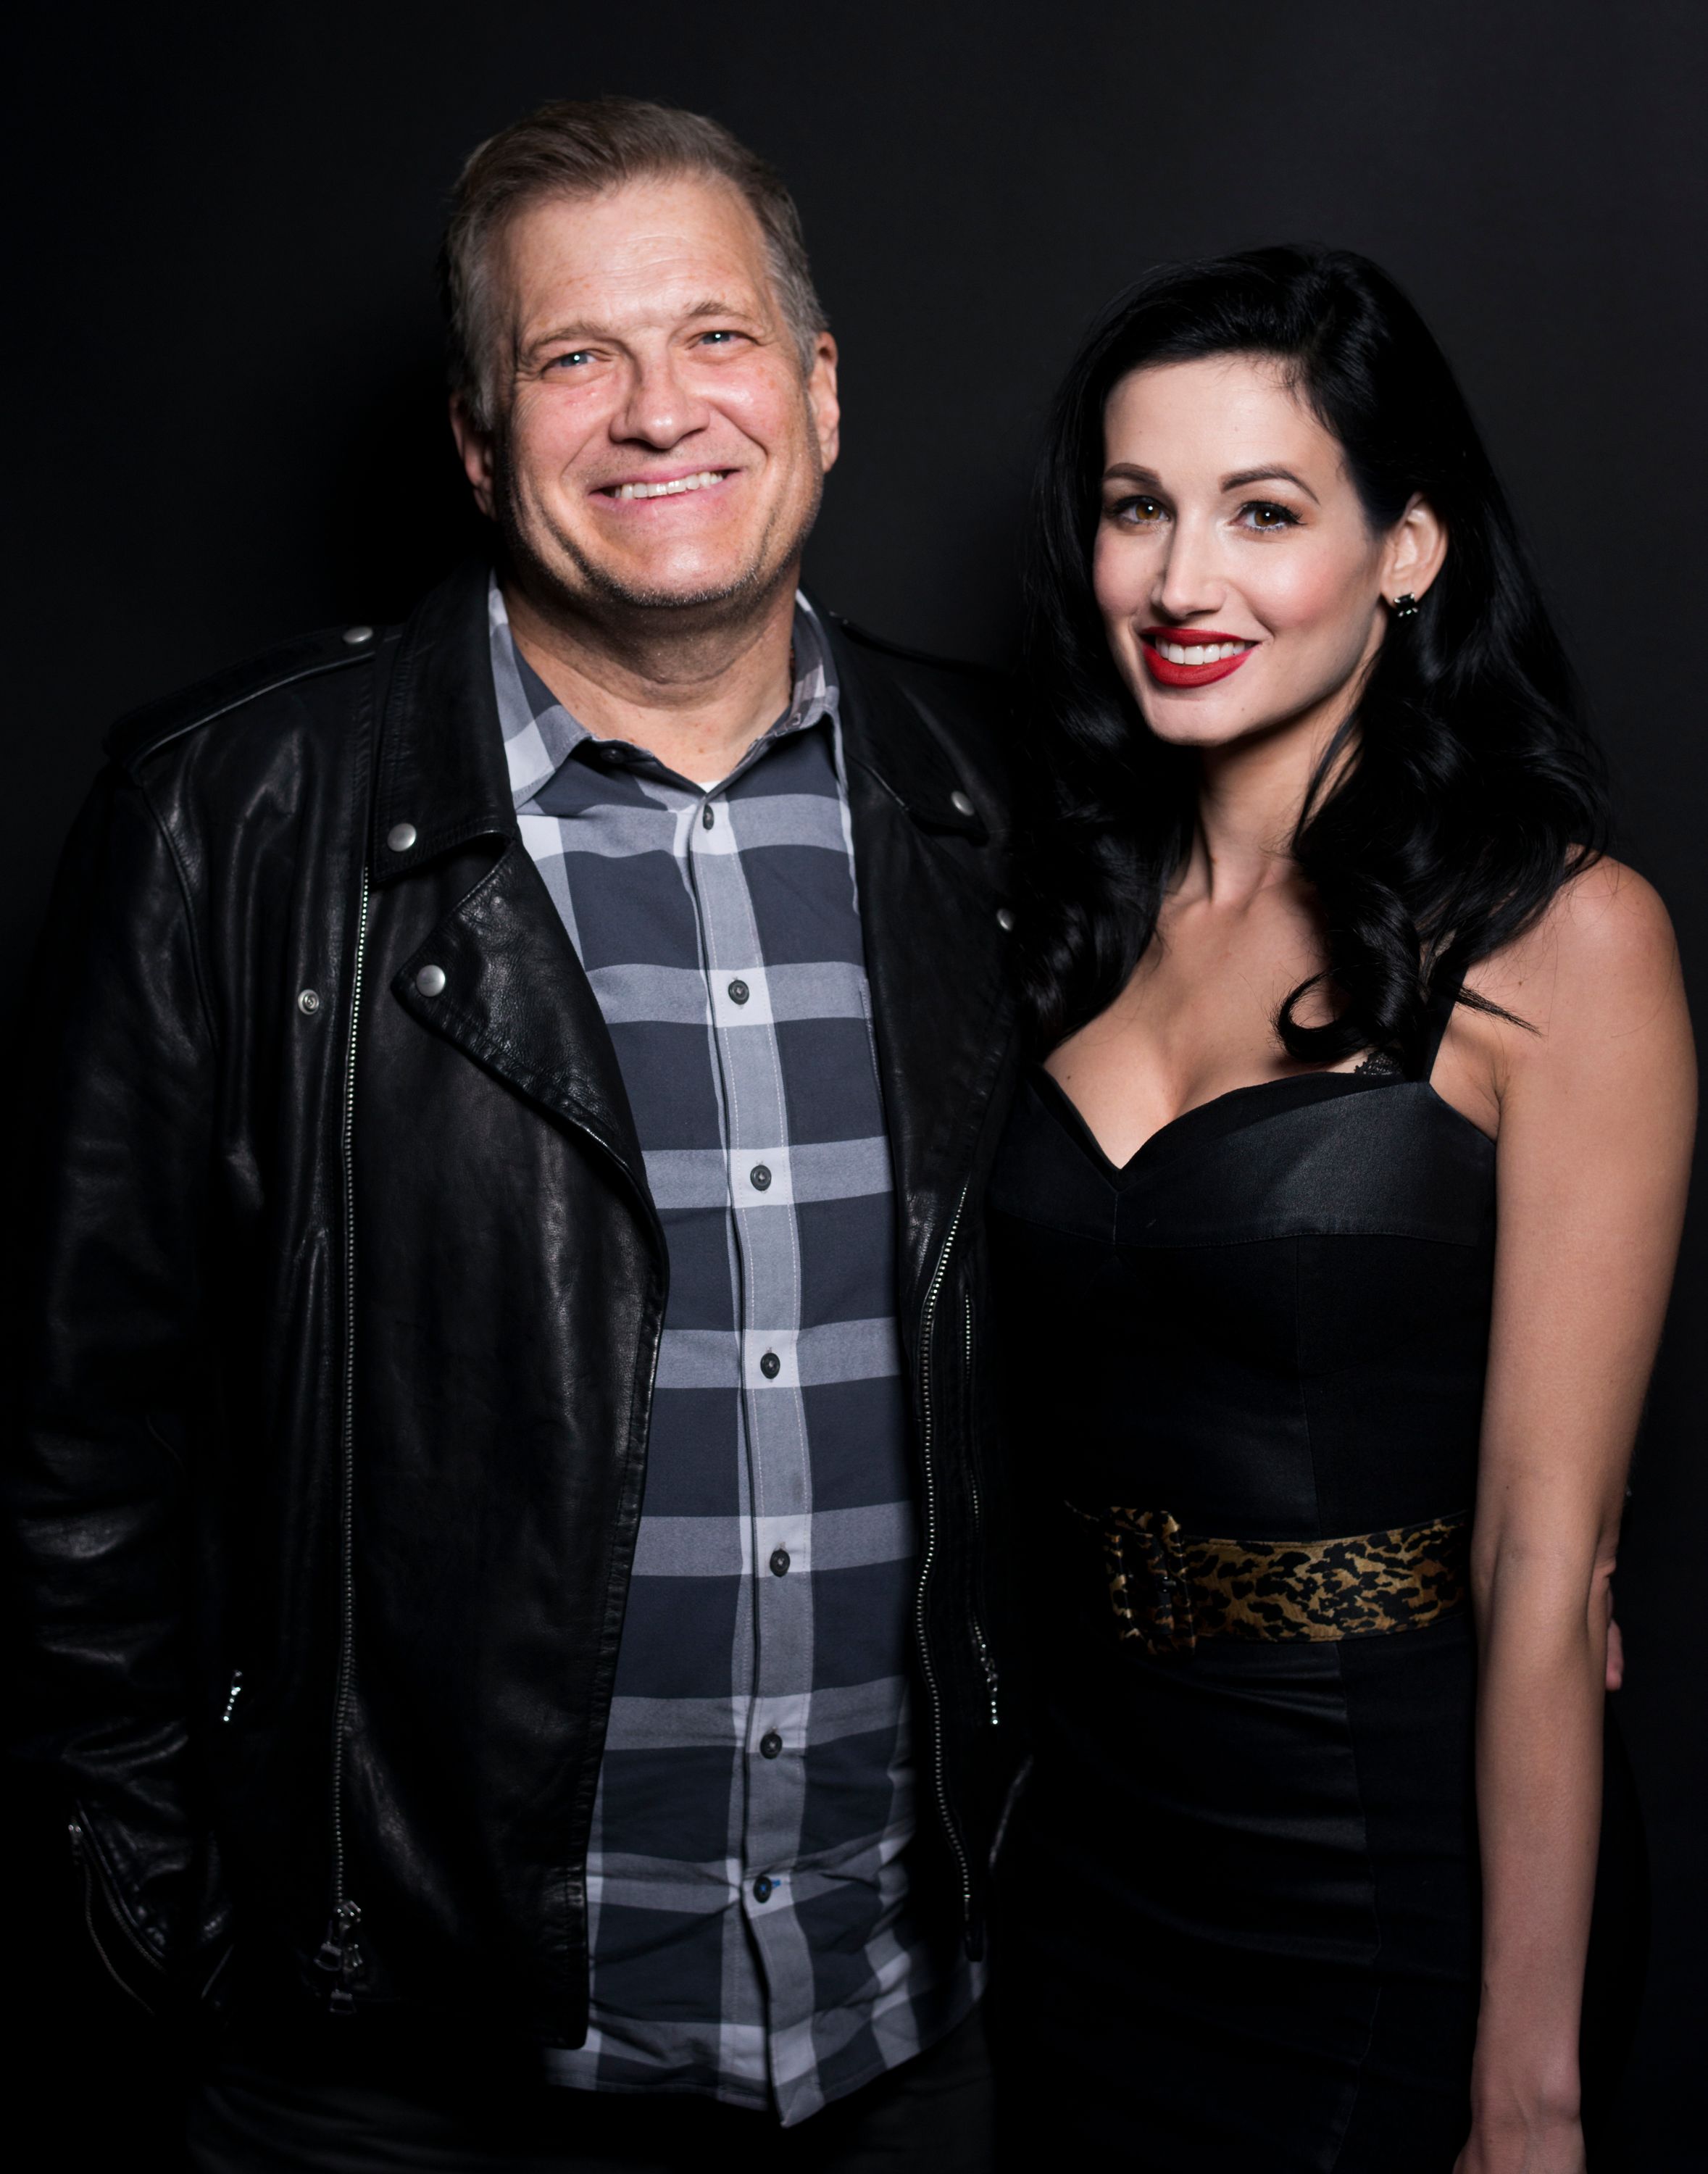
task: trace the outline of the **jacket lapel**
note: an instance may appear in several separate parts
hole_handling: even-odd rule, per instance
[[[1005,863],[980,818],[957,810],[953,796],[964,789],[951,758],[922,711],[834,630],[865,951],[886,1116],[899,1200],[905,1331],[925,1290],[963,1190],[976,1167],[980,1133],[1015,1031],[1003,913]]]
[[[416,1020],[540,1106],[588,1134],[622,1171],[651,1219],[644,1164],[615,1051],[596,998],[546,887],[519,836],[491,677],[484,565],[469,565],[427,598],[406,628],[389,690],[381,742],[370,862],[375,888],[387,888],[417,873],[425,881],[451,853],[490,839],[495,854],[488,872],[462,893],[391,979],[391,993]],[[418,977],[434,966],[445,978],[436,995],[424,992]]]

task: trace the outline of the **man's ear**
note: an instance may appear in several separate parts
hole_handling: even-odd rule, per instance
[[[834,466],[840,452],[840,407],[837,388],[838,352],[835,342],[828,332],[820,332],[816,338],[813,364],[807,381],[808,397],[819,446],[822,472],[826,473]]]
[[[1446,527],[1429,500],[1415,494],[1390,533],[1384,557],[1382,587],[1389,603],[1406,593],[1420,599],[1438,578],[1450,542]]]
[[[451,426],[462,466],[480,511],[489,519],[496,520],[493,435],[475,422],[460,393],[452,396],[449,404]]]

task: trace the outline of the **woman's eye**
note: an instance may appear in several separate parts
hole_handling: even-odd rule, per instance
[[[1148,525],[1163,518],[1164,509],[1159,502],[1150,497],[1142,495],[1122,499],[1111,506],[1111,512],[1114,518],[1131,526]]]
[[[1273,503],[1259,501],[1249,503],[1240,509],[1241,517],[1251,528],[1259,532],[1272,532],[1297,524],[1297,516],[1287,508]]]

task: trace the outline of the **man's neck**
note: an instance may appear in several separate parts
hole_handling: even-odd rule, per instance
[[[592,734],[640,746],[681,776],[710,785],[730,773],[752,744],[786,708],[792,691],[790,657],[796,582],[790,577],[755,611],[738,619],[706,620],[690,612],[650,611],[627,625],[542,612],[522,588],[505,579],[500,583],[513,635],[522,656],[568,712]]]

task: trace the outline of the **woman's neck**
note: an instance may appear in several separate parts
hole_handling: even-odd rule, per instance
[[[1225,746],[1200,751],[1196,835],[1173,894],[1177,902],[1203,904],[1238,911],[1262,891],[1297,874],[1290,849],[1315,773],[1332,738],[1337,720],[1317,716]]]

